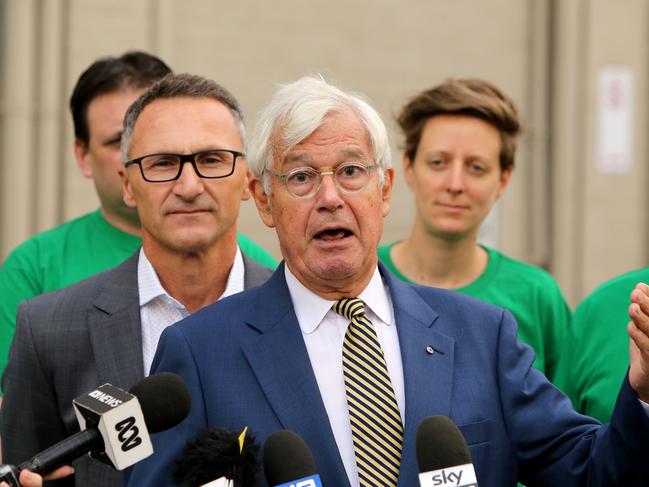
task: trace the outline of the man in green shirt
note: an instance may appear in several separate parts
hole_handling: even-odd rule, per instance
[[[139,221],[136,209],[125,206],[122,194],[122,183],[118,171],[123,167],[120,150],[123,119],[127,109],[144,90],[172,71],[165,63],[156,57],[142,52],[128,52],[118,58],[110,57],[99,59],[86,69],[77,82],[69,102],[75,129],[74,153],[81,170],[85,177],[93,180],[100,203],[99,209],[55,228],[37,235],[18,246],[7,258],[0,269],[0,372],[4,371],[15,328],[16,313],[19,303],[39,294],[65,287],[82,279],[120,264],[141,246]],[[262,265],[273,268],[277,265],[270,254],[243,235],[239,234],[239,245],[242,251]]]
[[[630,301],[630,295],[638,282],[649,282],[649,268],[642,268],[619,276],[602,284],[581,302],[576,309],[566,343],[566,348],[558,364],[558,370],[555,383],[570,397],[576,410],[605,422],[609,421],[614,407],[622,377],[626,372],[629,362],[629,349],[627,326],[630,320],[628,312]]]

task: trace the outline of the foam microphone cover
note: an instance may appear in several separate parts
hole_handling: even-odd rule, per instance
[[[176,374],[168,372],[161,372],[149,376],[139,381],[130,388],[129,392],[138,398],[149,434],[164,431],[176,425],[186,418],[191,406],[191,397],[187,386],[181,377]]]
[[[447,416],[431,416],[422,421],[417,430],[416,439],[416,450],[419,472],[428,472],[455,466],[468,464],[472,463],[470,452],[465,439],[456,425]]]
[[[203,431],[193,440],[188,442],[182,455],[176,463],[174,478],[176,485],[180,487],[197,487],[222,477],[233,480],[235,487],[254,487],[258,486],[257,477],[259,466],[257,462],[258,446],[251,435],[247,434],[244,439],[243,447],[240,451],[239,442],[239,434],[223,428],[210,428]]]
[[[264,444],[263,453],[263,466],[266,479],[270,486],[276,486],[306,477],[316,475],[316,466],[312,455],[308,446],[300,436],[289,430],[280,430],[270,435]]]

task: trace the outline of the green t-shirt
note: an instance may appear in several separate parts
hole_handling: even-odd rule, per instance
[[[32,237],[13,250],[0,268],[0,375],[4,370],[15,328],[16,313],[19,303],[34,296],[70,285],[94,274],[118,265],[135,253],[141,244],[140,238],[119,230],[108,223],[102,216],[99,210],[90,213]],[[270,268],[275,268],[278,264],[268,252],[242,234],[238,234],[238,242],[241,250],[258,263]]]
[[[557,362],[562,351],[571,319],[571,312],[555,279],[544,270],[510,258],[493,249],[484,247],[488,254],[488,263],[484,272],[475,281],[464,287],[455,290],[459,292],[482,300],[510,311],[518,323],[520,340],[532,347],[536,353],[534,366],[552,380],[555,374]],[[379,259],[402,280],[410,282],[395,266],[389,253],[394,244],[379,247],[378,252]]]
[[[629,321],[628,309],[631,303],[630,293],[638,282],[649,282],[649,268],[643,268],[619,276],[602,284],[577,306],[566,342],[566,352],[558,365],[556,383],[572,399],[574,407],[580,412],[594,417],[603,422],[609,421],[624,377],[629,366],[629,337],[626,327]]]

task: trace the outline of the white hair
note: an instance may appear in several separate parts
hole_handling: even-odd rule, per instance
[[[378,113],[370,105],[360,93],[347,93],[328,83],[320,76],[305,76],[291,83],[281,85],[261,114],[251,138],[248,162],[250,170],[258,177],[262,178],[265,192],[270,195],[270,186],[267,172],[273,167],[274,147],[281,144],[282,150],[288,150],[307,138],[322,125],[329,114],[351,109],[356,113],[368,132],[375,162],[379,167],[378,173],[382,186],[384,179],[384,171],[391,167],[391,153],[386,128]]]

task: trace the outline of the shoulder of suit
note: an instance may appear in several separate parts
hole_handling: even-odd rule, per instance
[[[259,285],[265,282],[274,272],[274,270],[262,265],[255,261],[242,250],[242,255],[246,277],[243,277],[247,284],[251,284],[246,287],[251,287]]]
[[[21,309],[29,308],[31,312],[42,310],[47,310],[53,307],[65,305],[71,308],[81,306],[85,306],[89,299],[93,299],[104,286],[109,283],[121,283],[125,285],[130,280],[137,285],[137,273],[138,251],[124,262],[110,269],[93,275],[78,282],[63,288],[36,296],[20,304]]]

